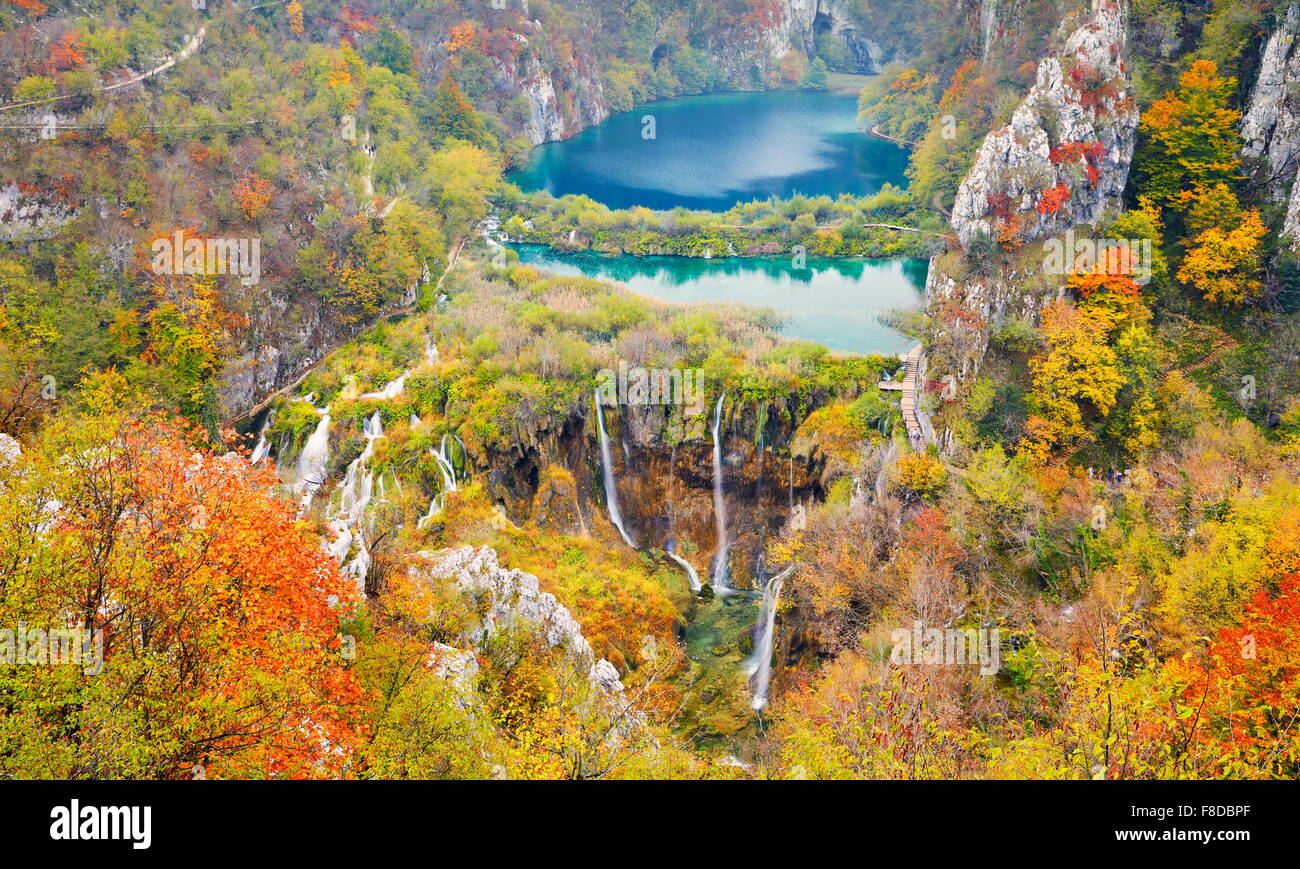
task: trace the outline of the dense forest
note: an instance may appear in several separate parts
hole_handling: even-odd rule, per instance
[[[1300,106],[1300,5],[1286,0],[278,0],[259,2],[0,0],[0,776],[13,778],[882,779],[1293,779],[1300,773]],[[804,195],[739,202],[727,211],[613,209],[589,197],[523,190],[508,177],[540,147],[663,101],[728,91],[851,91],[861,131],[907,148],[906,182],[867,196]],[[928,259],[923,305],[888,318],[918,346],[908,357],[839,354],[785,334],[781,311],[726,302],[674,303],[520,263],[518,242],[623,256]]]

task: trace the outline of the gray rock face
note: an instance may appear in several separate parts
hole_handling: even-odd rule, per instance
[[[22,190],[16,182],[11,181],[0,187],[0,242],[21,242],[53,238],[66,223],[75,216],[75,210],[71,204],[52,194],[42,194],[30,189]]]
[[[1008,125],[988,134],[957,194],[951,222],[964,244],[981,230],[997,237],[1000,232],[1027,242],[1060,233],[1081,224],[1094,223],[1119,213],[1134,149],[1139,116],[1123,66],[1125,42],[1124,9],[1110,0],[1094,0],[1094,10],[1065,40],[1060,54],[1040,61],[1035,83]]]
[[[937,317],[931,336],[931,359],[938,362],[937,374],[952,374],[958,382],[968,382],[977,375],[993,330],[1013,317],[1036,321],[1043,306],[1053,299],[1063,297],[1064,287],[1048,288],[1034,287],[1033,275],[1000,272],[986,277],[969,277],[958,281],[933,263],[927,278],[925,295],[931,311],[947,307],[961,310],[970,315],[945,321]]]
[[[1289,179],[1294,177],[1300,153],[1300,53],[1297,49],[1297,36],[1300,32],[1300,3],[1289,7],[1283,19],[1268,41],[1261,62],[1259,74],[1241,125],[1241,132],[1244,143],[1243,157],[1266,160],[1263,169],[1276,177]],[[1274,194],[1281,195],[1281,185],[1273,187]]]
[[[7,464],[20,458],[22,454],[21,446],[17,440],[7,434],[0,432],[0,465]]]
[[[1261,161],[1257,172],[1267,180],[1270,192],[1278,202],[1285,200],[1287,183],[1291,183],[1291,194],[1281,234],[1290,238],[1294,247],[1300,239],[1300,184],[1295,183],[1300,167],[1300,52],[1297,48],[1297,38],[1300,34],[1300,4],[1291,4],[1268,41],[1261,62],[1260,71],[1241,125],[1244,158]]]
[[[525,134],[533,145],[558,140],[605,120],[609,115],[600,78],[594,61],[584,55],[576,55],[566,64],[551,56],[548,61],[556,72],[561,74],[570,87],[562,100],[553,75],[535,52],[524,64],[521,72],[503,62],[498,67],[498,86],[502,91],[522,94],[528,101],[528,116],[525,127]],[[535,44],[536,50],[545,53],[548,49],[539,24],[536,36],[530,38],[519,34],[516,38],[526,50]]]
[[[508,570],[500,566],[495,551],[487,547],[464,546],[435,553],[420,553],[425,563],[410,568],[415,575],[431,579],[452,579],[464,593],[483,597],[486,605],[482,621],[466,631],[464,640],[473,646],[509,626],[520,626],[544,638],[549,646],[564,649],[576,661],[589,665],[589,680],[607,693],[624,691],[617,669],[605,659],[596,659],[589,643],[583,635],[581,627],[566,607],[560,605],[552,594],[540,591],[537,577],[518,570]]]
[[[472,650],[459,650],[446,644],[435,642],[428,660],[428,665],[436,674],[449,682],[460,696],[457,701],[460,708],[468,708],[474,704],[475,682],[479,673],[478,659]]]
[[[888,63],[909,57],[913,48],[899,44],[897,35],[885,28],[874,28],[870,20],[862,17],[861,6],[853,0],[779,0],[774,17],[764,26],[744,32],[734,29],[720,31],[704,49],[734,87],[746,88],[752,86],[751,75],[755,66],[765,74],[775,69],[788,50],[797,50],[810,58],[814,58],[817,32],[824,29],[840,38],[852,53],[859,72],[875,72]]]
[[[280,379],[280,352],[278,348],[268,345],[243,355],[227,363],[220,375],[222,383],[220,391],[223,401],[223,410],[228,412],[237,411],[254,404],[258,397],[273,392]]]

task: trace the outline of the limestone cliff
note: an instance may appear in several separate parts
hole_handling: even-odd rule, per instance
[[[495,83],[502,94],[519,93],[527,100],[528,114],[525,124],[525,136],[535,145],[564,138],[606,119],[609,113],[598,68],[594,58],[578,51],[558,57],[539,21],[528,23],[529,34],[514,34],[521,50],[521,63],[499,62]]]
[[[478,670],[468,649],[477,648],[498,632],[517,627],[540,638],[550,647],[561,649],[576,662],[587,669],[592,684],[608,695],[624,691],[617,669],[607,660],[596,658],[576,619],[552,594],[540,590],[537,577],[518,570],[507,570],[499,564],[496,552],[490,548],[465,546],[434,553],[420,553],[419,561],[410,568],[412,575],[429,582],[452,580],[464,594],[479,599],[480,620],[466,629],[462,638],[467,650],[458,651],[448,646],[438,646],[431,661],[444,675],[462,685],[471,684]]]
[[[951,254],[933,259],[927,280],[926,301],[929,324],[926,342],[932,405],[934,385],[950,375],[958,385],[968,383],[977,375],[996,329],[1013,317],[1035,322],[1043,306],[1063,293],[1064,276],[1048,272],[1042,243],[1077,227],[1102,224],[1120,214],[1139,121],[1125,67],[1125,7],[1110,0],[1095,0],[1090,14],[1063,23],[1061,49],[1040,62],[1035,83],[1014,115],[1010,124],[989,134],[959,190],[951,221],[959,237],[967,245],[983,229],[1009,251],[996,266]],[[946,442],[942,429],[936,439]]]
[[[1267,42],[1261,61],[1259,74],[1241,125],[1244,157],[1257,162],[1256,170],[1276,200],[1285,201],[1288,184],[1292,190],[1282,234],[1300,240],[1300,185],[1294,184],[1300,167],[1300,53],[1297,49],[1297,37],[1300,33],[1300,4],[1291,4]]]
[[[958,192],[951,221],[964,244],[982,230],[1001,240],[1028,241],[1048,237],[1079,225],[1096,223],[1119,213],[1135,144],[1138,116],[1125,67],[1125,9],[1113,0],[1095,0],[1092,12],[1068,32],[1058,54],[1041,60],[1035,83],[1007,126],[988,134]]]

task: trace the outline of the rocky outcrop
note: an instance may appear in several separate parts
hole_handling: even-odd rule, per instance
[[[1241,125],[1244,157],[1256,162],[1256,170],[1276,200],[1284,201],[1288,183],[1291,191],[1282,234],[1291,238],[1293,246],[1300,237],[1300,184],[1295,183],[1300,167],[1300,52],[1297,48],[1297,38],[1300,34],[1300,4],[1291,4],[1267,43],[1261,60],[1260,71]]]
[[[479,673],[478,658],[472,650],[463,650],[438,642],[434,642],[427,663],[431,670],[450,684],[455,690],[458,697],[457,703],[463,710],[474,706],[475,686]]]
[[[1300,86],[1300,53],[1297,49],[1297,37],[1300,33],[1300,3],[1288,7],[1284,17],[1268,41],[1261,62],[1259,74],[1241,125],[1244,157],[1264,161],[1261,168],[1275,178],[1289,180],[1294,178],[1300,156]],[[1281,194],[1281,185],[1272,187],[1275,194]]]
[[[56,190],[11,181],[7,184],[0,184],[0,242],[16,243],[52,238],[75,216],[76,210],[74,204]]]
[[[776,69],[787,52],[795,49],[810,58],[817,56],[816,40],[819,33],[827,32],[844,43],[854,58],[857,72],[874,73],[890,62],[900,61],[914,53],[916,46],[903,44],[904,35],[887,26],[882,26],[861,17],[860,5],[850,0],[780,0],[767,6],[763,12],[709,36],[704,45],[705,53],[717,64],[732,87],[749,88],[754,87],[753,74],[756,69],[765,76]]]
[[[959,190],[953,209],[952,224],[964,244],[982,230],[1001,240],[1022,242],[1048,237],[1082,224],[1094,224],[1119,213],[1136,139],[1138,112],[1125,70],[1125,11],[1115,0],[1094,0],[1093,12],[1068,35],[1059,54],[1040,61],[1036,81],[1007,126],[988,134]]]
[[[514,34],[520,46],[522,63],[502,63],[498,65],[497,86],[504,93],[518,93],[528,101],[528,115],[524,124],[525,135],[533,145],[562,139],[606,119],[609,113],[598,68],[593,58],[577,52],[562,59],[553,56],[539,22],[532,22],[533,31],[530,35]]]
[[[576,619],[551,593],[541,591],[537,577],[518,570],[508,570],[500,566],[495,551],[487,547],[464,546],[435,553],[420,553],[421,562],[411,567],[412,574],[429,581],[452,580],[462,592],[478,599],[480,620],[466,629],[463,638],[467,645],[477,647],[502,630],[518,627],[541,638],[549,647],[562,649],[576,662],[587,667],[590,681],[606,693],[623,692],[617,669],[606,660],[596,658]],[[454,668],[449,663],[447,670],[472,680],[467,662],[444,655],[449,660],[459,660]]]
[[[252,350],[226,363],[221,375],[222,387],[220,391],[224,411],[228,413],[252,406],[259,397],[274,391],[281,382],[280,350],[276,347],[268,345]]]
[[[328,353],[357,335],[368,323],[342,323],[329,306],[321,305],[319,296],[295,287],[265,282],[253,288],[247,327],[241,342],[245,350],[241,355],[227,360],[218,376],[218,397],[222,418],[228,418],[242,413],[273,392],[289,384],[318,363]]]
[[[1035,321],[1044,304],[1063,295],[1063,287],[1055,282],[1046,281],[1040,272],[999,271],[987,276],[953,277],[937,259],[929,270],[925,292],[932,323],[929,340],[933,376],[951,375],[959,382],[967,382],[976,375],[989,345],[990,337],[997,327],[1013,318]]]

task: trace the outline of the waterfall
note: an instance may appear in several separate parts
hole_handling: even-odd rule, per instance
[[[268,415],[261,428],[257,442],[250,457],[250,464],[255,465],[264,459],[269,453],[270,447],[266,437],[270,424],[270,416]]]
[[[421,426],[421,420],[417,414],[411,413],[409,419],[409,426],[413,432]]]
[[[611,521],[629,547],[636,548],[624,527],[619,505],[612,465],[611,451],[603,420],[601,395],[597,391],[594,396],[597,416],[602,463],[602,479]]]
[[[443,480],[443,489],[431,499],[429,508],[425,515],[418,520],[417,528],[422,528],[445,508],[446,493],[458,490],[455,467],[448,455],[449,436],[444,433],[438,450],[430,449],[430,455],[434,457]]]
[[[300,497],[300,516],[306,513],[315,492],[324,481],[329,450],[329,428],[331,419],[328,405],[323,411],[317,410],[321,417],[317,426],[306,442],[297,462],[294,490]]]
[[[375,392],[365,393],[359,397],[363,400],[390,400],[403,392],[405,382],[410,373],[408,369],[398,377],[384,386],[382,390]]]
[[[342,562],[356,543],[357,554],[343,566],[343,572],[353,574],[362,585],[370,566],[370,554],[359,534],[358,529],[373,498],[375,480],[373,472],[367,468],[367,462],[373,457],[375,441],[385,436],[380,412],[376,412],[364,421],[363,429],[366,445],[361,454],[348,465],[343,482],[339,486],[339,510],[333,513],[328,525],[338,534],[333,542],[325,547],[328,552]],[[379,481],[380,500],[385,499],[382,475]]]
[[[425,362],[431,364],[439,360],[439,352],[436,344],[431,337],[426,337]]]
[[[748,672],[751,676],[754,694],[752,702],[752,709],[760,710],[766,706],[768,701],[768,691],[771,675],[771,659],[773,651],[775,631],[775,617],[785,576],[793,570],[792,566],[766,582],[764,586],[755,642],[755,652],[749,663]]]
[[[665,551],[667,555],[684,569],[687,575],[689,584],[692,592],[698,592],[703,588],[697,572],[691,564],[674,552],[671,542]]]
[[[719,591],[729,590],[727,583],[727,560],[728,544],[726,527],[725,504],[722,491],[722,457],[720,431],[721,413],[726,394],[725,390],[720,397],[716,407],[712,433],[714,443],[713,456],[713,490],[714,510],[717,533],[717,550],[715,554],[712,581],[714,588]]]

